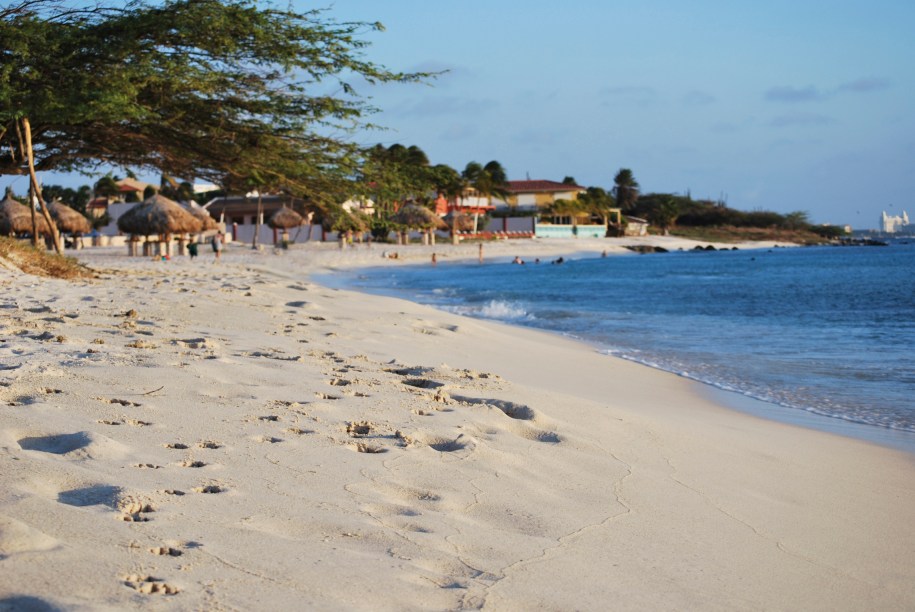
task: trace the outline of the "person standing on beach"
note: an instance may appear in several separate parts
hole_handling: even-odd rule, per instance
[[[483,245],[481,242],[479,245],[479,251],[478,255],[479,263],[482,264],[483,262]]]
[[[215,256],[216,261],[220,260],[221,253],[223,246],[224,241],[223,238],[223,234],[220,230],[216,235],[214,235],[211,242],[212,246]]]

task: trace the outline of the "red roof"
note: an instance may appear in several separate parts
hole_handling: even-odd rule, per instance
[[[577,185],[573,185],[547,180],[522,180],[518,181],[508,181],[508,192],[513,194],[520,193],[524,193],[543,192],[547,193],[573,191],[585,191],[587,188]]]

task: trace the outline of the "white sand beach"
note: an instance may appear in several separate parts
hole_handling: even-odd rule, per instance
[[[393,298],[365,295],[321,286],[309,274],[343,267],[419,263],[477,256],[476,245],[423,247],[361,246],[345,250],[314,244],[278,252],[231,245],[216,264],[211,252],[164,261],[126,257],[126,249],[85,249],[77,257],[100,273],[98,279],[72,282],[0,272],[0,610],[120,610],[138,608],[189,610],[825,610],[912,610],[915,603],[915,456],[864,442],[761,419],[712,404],[689,380],[611,357],[557,335],[465,318]],[[621,251],[619,240],[487,243],[487,259]],[[643,242],[688,249],[696,243],[658,236]],[[398,260],[381,259],[384,250],[398,252]]]

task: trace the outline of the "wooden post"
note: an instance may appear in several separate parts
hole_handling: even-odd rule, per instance
[[[55,251],[59,254],[63,253],[60,234],[55,223],[51,217],[43,198],[38,183],[34,165],[30,123],[28,118],[24,117],[21,119],[26,145],[30,181],[42,210],[43,216],[49,227]]]

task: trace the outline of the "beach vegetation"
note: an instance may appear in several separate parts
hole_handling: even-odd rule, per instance
[[[674,226],[680,212],[680,205],[676,198],[669,194],[665,194],[653,200],[651,207],[648,209],[646,217],[648,221],[659,229],[664,235],[668,234],[670,229]]]
[[[49,201],[58,200],[84,215],[88,214],[87,207],[91,197],[91,189],[86,184],[75,189],[74,188],[50,184],[44,185],[42,189],[44,197]]]
[[[65,279],[91,278],[95,276],[94,272],[71,257],[49,252],[45,249],[35,247],[28,242],[8,237],[0,237],[0,268],[6,268],[32,275]]]
[[[579,194],[578,199],[584,210],[594,217],[601,219],[603,225],[608,225],[610,222],[611,210],[617,208],[617,204],[612,194],[600,187],[588,187],[584,193]]]
[[[359,190],[372,195],[377,208],[385,214],[391,213],[401,204],[408,201],[426,203],[441,179],[442,171],[440,166],[431,166],[426,153],[416,145],[405,146],[396,142],[388,147],[378,144],[363,151],[361,167],[358,176]]]

